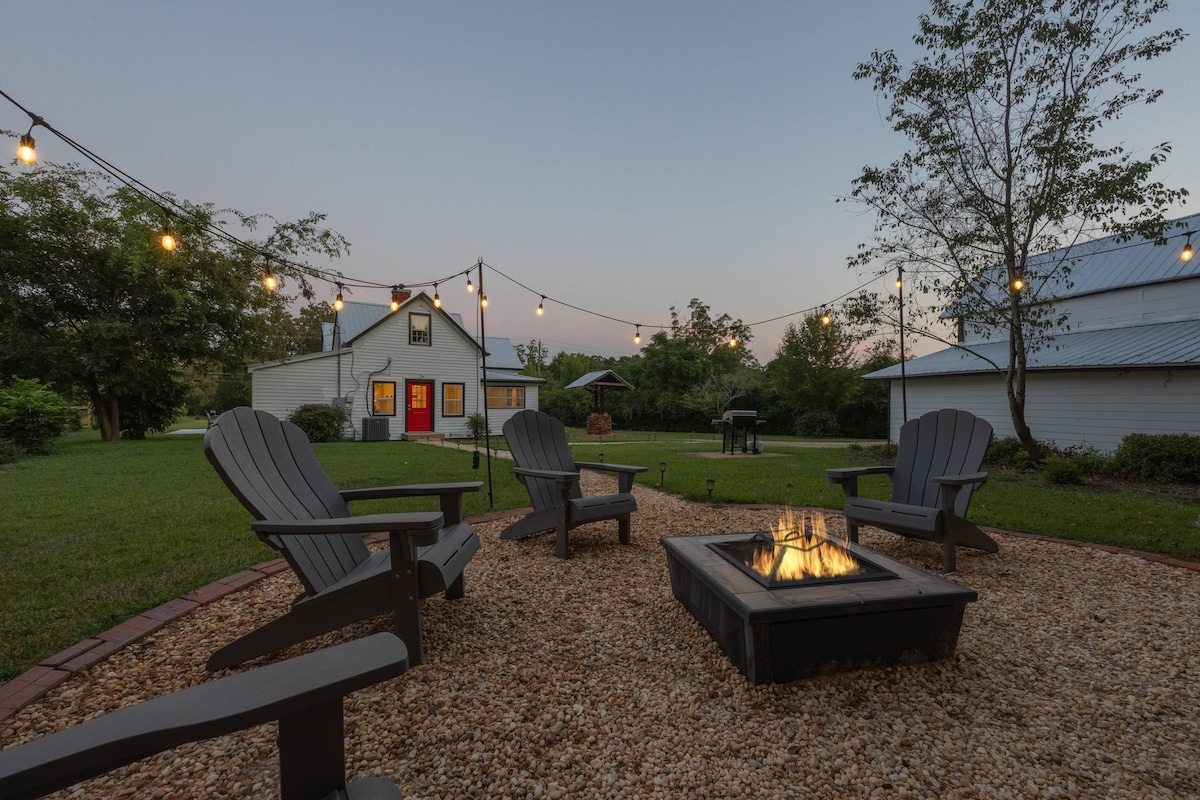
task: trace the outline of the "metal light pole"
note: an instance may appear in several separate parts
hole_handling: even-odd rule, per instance
[[[483,262],[480,256],[477,263],[479,274],[479,321],[482,374],[482,384],[484,396],[485,446],[487,453],[487,469],[489,508],[494,507],[492,477],[492,461],[490,443],[490,424],[488,416],[486,350],[485,318],[486,312],[483,272]]]
[[[903,310],[904,306],[903,285],[903,268],[901,264],[898,268],[896,284],[899,294],[899,334],[902,404],[902,424],[907,421],[906,377]]]

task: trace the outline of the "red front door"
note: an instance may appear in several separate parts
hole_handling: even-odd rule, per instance
[[[432,415],[431,406],[433,394],[433,382],[407,382],[407,394],[405,428],[406,432],[425,432],[432,431]]]

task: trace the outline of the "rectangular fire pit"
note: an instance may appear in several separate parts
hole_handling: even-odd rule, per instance
[[[666,550],[673,594],[712,636],[735,665],[755,684],[788,681],[817,673],[904,661],[948,657],[955,649],[966,603],[977,600],[977,592],[850,542],[837,543],[862,564],[861,575],[769,585],[739,563],[743,549],[763,533],[708,536],[664,537],[659,540]]]

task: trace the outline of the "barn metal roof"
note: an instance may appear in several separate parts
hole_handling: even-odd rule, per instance
[[[1200,277],[1200,257],[1185,262],[1179,257],[1185,243],[1184,234],[1190,231],[1197,233],[1195,247],[1200,248],[1200,213],[1176,219],[1169,223],[1165,233],[1168,239],[1164,246],[1138,236],[1122,243],[1113,235],[1029,257],[1029,265],[1037,267],[1036,272],[1050,272],[1050,277],[1040,284],[1028,286],[1024,292],[1027,302],[1037,303],[1058,300],[1115,289]],[[969,318],[970,298],[961,298],[941,315],[944,319],[954,317],[966,311]],[[986,282],[989,293],[1004,291],[1005,279],[994,276]]]
[[[1200,367],[1200,320],[1186,320],[1145,325],[1072,332],[1050,337],[1039,350],[1029,355],[1028,370],[1069,370],[1186,367]],[[1003,366],[1007,361],[1008,343],[1006,339],[971,345],[977,356],[957,346],[908,361],[904,367],[907,377],[995,372],[994,368],[981,355]],[[867,374],[864,378],[874,380],[897,379],[901,376],[899,364]]]

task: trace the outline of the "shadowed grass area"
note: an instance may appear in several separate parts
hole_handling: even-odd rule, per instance
[[[249,518],[203,457],[199,436],[156,436],[145,440],[103,445],[93,432],[65,438],[55,456],[31,458],[0,468],[0,553],[0,680],[10,679],[41,659],[147,609],[217,579],[276,556],[249,531]],[[1047,485],[1037,474],[994,472],[992,480],[974,496],[970,516],[982,525],[1169,553],[1192,559],[1200,557],[1194,493],[1174,498],[1123,487]],[[663,439],[574,445],[578,460],[633,464],[650,467],[637,481],[699,502],[788,504],[840,509],[840,489],[825,482],[824,469],[864,462],[865,454],[846,448],[769,447],[766,455],[720,457],[720,441],[690,442],[687,435],[663,435]],[[349,488],[407,483],[487,480],[487,461],[474,470],[470,451],[404,442],[316,444],[317,455],[338,487]],[[528,506],[528,496],[512,475],[512,462],[499,458],[491,461],[494,509]],[[358,503],[356,513],[436,509],[436,500],[393,500]],[[481,492],[465,495],[467,515],[489,511],[487,486]],[[888,493],[886,477],[862,479],[863,492],[881,498]],[[710,499],[705,481],[710,477],[715,485]],[[503,439],[495,438],[492,447],[502,449]]]

